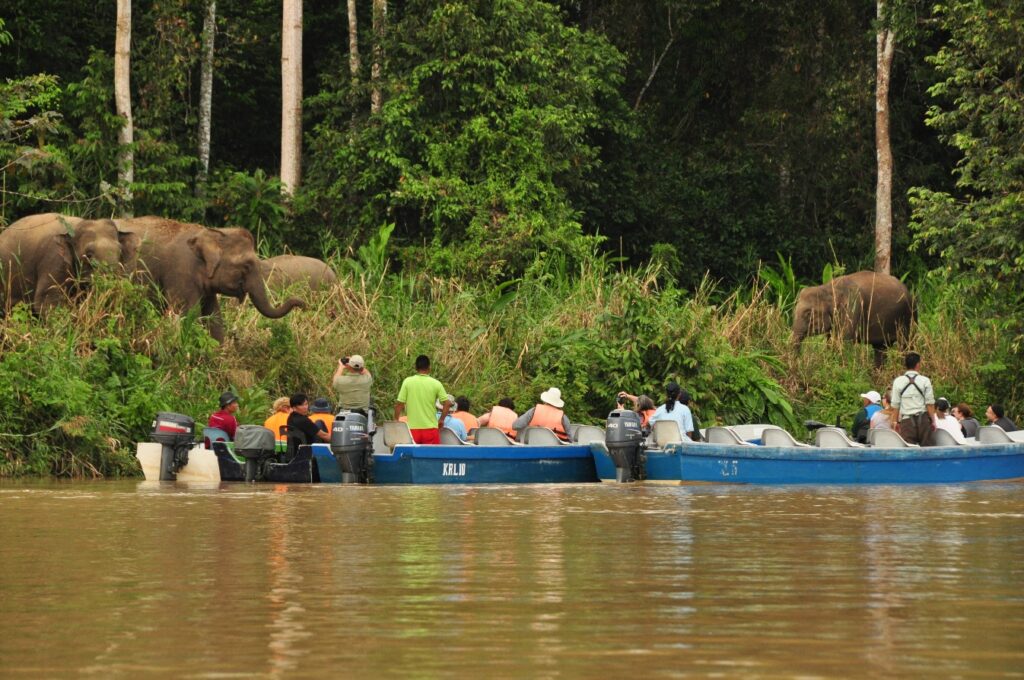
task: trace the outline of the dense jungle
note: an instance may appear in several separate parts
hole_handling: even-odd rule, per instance
[[[806,417],[849,425],[863,391],[890,386],[907,349],[919,350],[939,395],[980,408],[999,401],[1019,423],[1024,405],[1024,4],[1007,0],[788,0],[723,3],[713,0],[502,0],[301,2],[301,135],[297,159],[282,152],[282,18],[296,0],[148,0],[131,3],[130,86],[133,138],[126,144],[115,94],[116,4],[68,0],[8,0],[0,12],[0,227],[35,213],[57,212],[87,218],[155,215],[212,227],[241,226],[252,231],[261,257],[290,252],[326,259],[338,273],[338,282],[280,320],[264,318],[249,304],[223,300],[226,340],[214,341],[195,310],[170,314],[146,286],[100,271],[80,294],[42,315],[11,304],[0,320],[0,475],[110,476],[139,474],[133,451],[158,410],[176,410],[204,420],[226,388],[240,394],[240,422],[263,422],[275,397],[298,391],[327,395],[338,356],[361,353],[375,377],[374,399],[387,415],[416,354],[427,353],[449,393],[468,395],[477,413],[508,395],[524,410],[549,386],[560,386],[573,421],[601,422],[619,389],[658,396],[671,378],[689,390],[702,423],[775,422],[801,435]],[[819,335],[796,352],[789,341],[793,307],[801,287],[876,266],[876,93],[880,34],[894,42],[888,103],[892,166],[891,269],[914,293],[917,322],[876,368],[870,347]],[[125,149],[131,151],[133,177],[124,180]],[[286,161],[302,173],[281,181]],[[212,77],[204,116],[203,74]]]

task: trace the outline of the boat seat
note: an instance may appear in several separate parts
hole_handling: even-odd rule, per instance
[[[763,440],[765,430],[776,430],[783,429],[778,426],[771,424],[736,424],[728,427],[742,440],[748,442],[752,440]]]
[[[729,427],[721,426],[712,426],[707,428],[707,436],[706,441],[709,443],[724,445],[753,446],[753,444],[742,439],[736,431]]]
[[[1007,435],[1012,441],[1019,442],[1024,442],[1024,430],[1016,430],[1018,431],[1008,432]]]
[[[502,431],[496,428],[490,427],[479,427],[476,432],[476,442],[478,446],[509,446],[518,445],[518,443],[514,442]]]
[[[603,428],[592,425],[581,425],[576,432],[574,442],[581,444],[589,444],[593,442],[605,442],[605,432]]]
[[[577,437],[577,433],[582,424],[576,423],[570,423],[569,431],[568,433],[570,441],[576,442]]]
[[[525,429],[523,437],[523,443],[528,446],[557,446],[565,444],[551,429],[545,427],[531,426]]]
[[[932,432],[932,446],[960,446],[960,443],[956,441],[956,440],[950,432],[942,429],[937,429]]]
[[[462,440],[454,430],[448,427],[442,427],[440,430],[440,441],[442,445],[455,446],[468,445],[467,441]]]
[[[858,443],[850,439],[845,430],[835,427],[824,427],[815,431],[815,444],[820,448],[866,448],[864,444]]]
[[[802,447],[809,448],[808,444],[799,442],[787,431],[781,428],[766,428],[763,433],[761,438],[763,446],[790,448]]]
[[[984,444],[998,444],[1009,443],[1014,441],[1002,428],[996,425],[985,426],[979,427],[977,435],[977,442]]]
[[[287,447],[284,456],[284,462],[291,462],[299,459],[299,455],[302,447],[306,447],[309,443],[305,434],[299,430],[287,430],[286,435]]]
[[[892,430],[882,429],[869,429],[867,437],[869,445],[876,448],[901,448],[913,446],[917,446],[916,444],[912,445],[907,442],[896,432]]]
[[[683,443],[682,434],[676,421],[672,420],[659,420],[654,422],[652,432],[655,446],[663,449],[665,445],[675,443]]]
[[[415,443],[412,437],[410,429],[406,422],[396,421],[385,421],[383,424],[383,436],[385,446],[392,452],[397,445],[410,445]]]
[[[214,442],[230,442],[231,438],[224,429],[209,427],[204,427],[203,432],[203,438],[205,447],[212,450],[212,446]]]

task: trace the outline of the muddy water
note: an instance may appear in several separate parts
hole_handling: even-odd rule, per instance
[[[788,677],[999,676],[1024,674],[1024,486],[1019,484],[927,487],[775,488],[738,487],[626,488],[600,485],[454,488],[225,485],[208,489],[132,482],[10,483],[0,484],[0,675],[53,677],[168,675],[205,678],[246,676],[445,677]]]

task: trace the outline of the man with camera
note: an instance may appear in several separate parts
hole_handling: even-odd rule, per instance
[[[338,396],[337,404],[338,410],[348,410],[368,415],[370,400],[370,394],[373,378],[371,373],[366,369],[364,359],[359,354],[339,359],[338,367],[332,379],[332,385]]]

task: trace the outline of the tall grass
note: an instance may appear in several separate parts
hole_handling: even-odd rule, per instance
[[[0,475],[45,474],[68,476],[138,474],[132,451],[158,410],[179,410],[203,422],[223,390],[234,389],[241,397],[240,421],[262,423],[274,398],[297,391],[330,397],[330,379],[341,355],[362,354],[375,377],[373,396],[386,417],[391,413],[401,380],[411,372],[416,354],[430,354],[438,377],[452,393],[469,395],[474,412],[482,412],[502,397],[512,397],[520,411],[532,405],[545,388],[559,386],[573,421],[601,422],[621,389],[660,399],[665,382],[676,379],[694,396],[694,409],[704,424],[767,421],[784,425],[801,435],[804,418],[850,423],[865,389],[883,390],[900,371],[903,348],[913,346],[925,356],[925,370],[943,395],[980,406],[993,397],[1009,401],[1013,414],[1020,413],[1020,395],[998,391],[1020,381],[1006,378],[1014,363],[1006,342],[983,320],[962,319],[940,290],[926,292],[920,321],[902,347],[890,349],[883,367],[875,370],[870,348],[812,337],[797,356],[789,345],[789,323],[777,284],[758,281],[742,291],[722,291],[707,279],[694,292],[677,289],[659,265],[623,272],[607,259],[594,258],[571,272],[556,257],[523,279],[488,288],[420,273],[390,273],[367,252],[365,266],[342,268],[338,283],[328,292],[309,296],[307,307],[277,321],[264,318],[249,304],[222,302],[229,336],[222,346],[211,339],[195,315],[166,314],[145,289],[120,279],[100,277],[79,302],[38,319],[19,307],[0,324]]]

